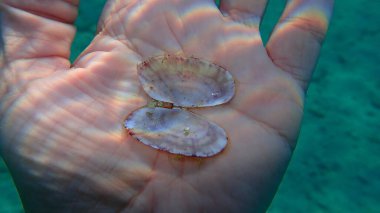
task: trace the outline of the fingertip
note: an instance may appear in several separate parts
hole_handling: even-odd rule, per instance
[[[327,31],[332,12],[332,4],[328,3],[333,1],[325,1],[325,3],[320,3],[323,1],[319,1],[319,3],[294,3],[289,5],[284,12],[275,30],[276,32],[280,32],[289,28],[293,27],[298,28],[306,32],[310,32],[320,43],[324,39],[326,31]]]
[[[230,18],[234,21],[250,26],[254,26],[256,27],[258,26],[260,22],[266,6],[267,4],[267,0],[250,1],[242,0],[222,0],[224,1],[220,1],[220,10],[224,15],[229,17]]]

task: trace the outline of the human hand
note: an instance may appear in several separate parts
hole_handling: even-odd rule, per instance
[[[258,26],[267,1],[221,0],[222,15],[212,0],[138,0],[108,1],[99,24],[99,32],[86,50],[81,54],[72,66],[68,60],[70,46],[74,33],[73,22],[76,16],[77,0],[65,0],[49,1],[49,8],[40,0],[31,1],[4,0],[5,21],[4,28],[7,64],[2,68],[0,88],[1,102],[1,153],[9,168],[27,212],[219,212],[263,212],[270,204],[287,166],[296,142],[302,111],[304,94],[326,30],[332,7],[332,0],[290,0],[284,13],[266,47],[262,44]],[[229,137],[227,149],[213,157],[201,159],[176,156],[144,145],[130,137],[122,125],[128,114],[146,104],[149,98],[142,89],[137,77],[136,64],[149,57],[166,53],[191,55],[214,62],[230,71],[236,80],[236,94],[229,103],[209,108],[192,110],[223,127]]]

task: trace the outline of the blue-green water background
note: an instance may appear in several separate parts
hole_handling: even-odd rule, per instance
[[[380,212],[380,69],[377,64],[380,60],[379,50],[380,46],[380,0],[347,0],[336,2],[333,18],[321,55],[320,59],[307,95],[305,113],[299,141],[290,165],[277,194],[268,212]],[[80,53],[92,39],[96,28],[96,23],[105,0],[81,1],[79,16],[76,22],[78,32],[72,48],[72,60]],[[5,166],[0,160],[0,213],[23,212],[17,193]],[[281,12],[286,0],[272,0],[269,4],[261,30],[265,42],[272,28]]]

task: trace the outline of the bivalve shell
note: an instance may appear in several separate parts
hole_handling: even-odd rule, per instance
[[[154,148],[161,150],[167,151],[174,154],[179,154],[187,156],[206,157],[212,156],[222,151],[227,146],[227,137],[225,131],[216,124],[206,120],[199,116],[189,111],[176,108],[171,109],[163,108],[153,108],[145,107],[137,110],[132,113],[125,122],[125,126],[131,135],[141,142]]]
[[[214,106],[228,102],[233,97],[235,88],[233,76],[224,68],[207,61],[192,57],[187,58],[175,55],[167,55],[149,58],[137,66],[140,80],[146,93],[155,100],[172,103],[176,106],[187,107],[197,107]]]
[[[193,57],[188,58],[176,55],[164,55],[150,58],[137,65],[139,78],[144,90],[153,100],[145,107],[138,109],[129,115],[124,124],[130,135],[139,141],[153,148],[166,151],[170,153],[188,156],[203,157],[208,157],[213,156],[221,152],[227,146],[227,135],[223,128],[191,112],[184,108],[197,107],[204,107],[220,105],[231,100],[235,92],[235,86],[233,77],[226,69],[210,62]]]

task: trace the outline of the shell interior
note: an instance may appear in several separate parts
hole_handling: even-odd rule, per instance
[[[228,102],[233,97],[235,88],[233,76],[224,68],[209,62],[193,57],[187,58],[179,56],[164,55],[150,58],[137,66],[140,81],[146,93],[152,98],[160,101],[173,103],[175,106],[188,107],[197,107],[214,106]]]
[[[174,55],[151,57],[137,66],[140,81],[145,91],[149,96],[157,101],[147,107],[140,108],[129,115],[124,125],[132,136],[141,142],[156,149],[163,150],[175,154],[179,154],[187,156],[208,157],[218,154],[227,146],[227,137],[224,129],[213,123],[181,107],[202,107],[219,105],[228,102],[233,96],[235,92],[235,86],[233,77],[228,71],[221,67],[207,61],[192,57],[188,58]],[[164,104],[161,102],[168,102]]]
[[[133,112],[128,118],[125,123],[125,126],[131,135],[141,142],[154,148],[167,151],[174,154],[181,154],[187,156],[207,157],[212,156],[222,151],[225,147],[227,143],[227,137],[225,131],[220,127],[214,123],[210,122],[195,114],[189,111],[176,108],[171,109],[163,108],[155,108],[143,107]]]

